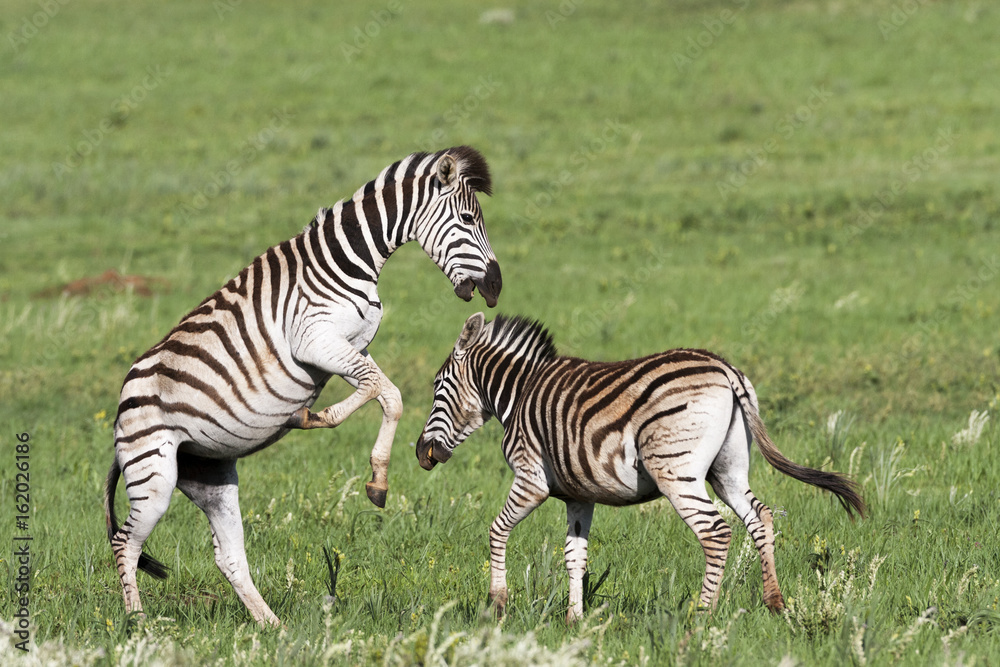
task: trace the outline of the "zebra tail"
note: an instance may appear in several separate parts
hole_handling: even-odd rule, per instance
[[[823,471],[796,464],[783,455],[769,437],[765,426],[755,405],[748,400],[741,400],[753,438],[765,459],[775,468],[781,472],[798,480],[833,493],[847,512],[851,520],[855,520],[855,512],[863,519],[866,515],[866,507],[863,499],[859,492],[857,483],[842,474]]]
[[[114,502],[117,484],[122,472],[116,456],[107,476],[104,499],[107,531],[109,542],[113,544],[114,536],[118,533],[119,527],[114,508]],[[142,552],[138,561],[138,568],[159,579],[166,579],[168,575],[168,568],[164,564]]]

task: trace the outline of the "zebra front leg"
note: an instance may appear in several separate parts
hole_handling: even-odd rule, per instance
[[[348,381],[353,380],[357,389],[347,398],[320,411],[315,413],[305,406],[294,412],[284,426],[295,429],[334,428],[338,426],[352,414],[369,401],[378,397],[382,393],[381,372],[364,367],[354,371],[355,375],[349,376],[344,376]]]
[[[531,483],[528,480],[516,477],[502,511],[489,528],[489,538],[491,558],[491,579],[489,596],[498,618],[503,617],[508,599],[505,560],[507,541],[513,528],[548,498],[548,489]]]
[[[345,340],[326,341],[323,346],[307,346],[298,358],[329,373],[341,376],[356,389],[349,397],[317,413],[313,413],[304,407],[294,413],[285,424],[287,428],[329,428],[337,426],[369,400],[378,399],[383,411],[383,419],[370,460],[373,471],[372,480],[366,484],[366,492],[372,503],[379,507],[384,507],[387,493],[387,474],[392,443],[397,425],[402,413],[401,395],[368,354],[367,349],[359,352]]]
[[[344,420],[369,401],[379,396],[383,391],[382,380],[385,376],[369,356],[367,350],[359,351],[344,339],[328,341],[323,346],[313,345],[299,351],[296,357],[300,362],[314,366],[329,374],[342,377],[357,389],[345,399],[316,413],[304,407],[294,412],[284,425],[288,428],[301,429],[324,428],[333,428],[340,425]]]
[[[397,426],[402,414],[402,399],[398,389],[381,371],[371,358],[367,358],[378,371],[381,393],[376,397],[382,409],[383,419],[370,458],[370,463],[373,473],[371,482],[366,483],[366,493],[372,503],[381,508],[385,506],[387,491],[387,475],[390,459],[391,449]],[[360,382],[353,377],[344,377],[346,381],[357,389]]]
[[[383,412],[383,417],[377,437],[371,453],[370,462],[373,474],[370,482],[366,483],[366,493],[371,502],[381,509],[385,507],[387,491],[387,474],[390,461],[391,449],[398,423],[402,415],[402,401],[400,391],[383,375],[381,379],[382,392],[377,398]]]
[[[569,578],[569,606],[566,618],[566,623],[571,624],[583,617],[583,585],[587,564],[587,552],[588,538],[593,516],[594,504],[575,501],[567,501],[567,536],[565,548],[565,560]]]
[[[216,565],[229,582],[256,622],[262,626],[280,626],[280,621],[265,602],[252,581],[245,552],[244,535],[238,497],[238,478],[235,460],[211,460],[181,453],[178,457],[179,470],[177,487],[197,506],[205,512],[210,524]]]

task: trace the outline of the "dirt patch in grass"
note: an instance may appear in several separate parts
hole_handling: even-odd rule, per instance
[[[108,269],[99,275],[81,278],[67,283],[42,290],[33,295],[37,298],[57,298],[61,296],[84,296],[93,294],[112,293],[119,293],[131,289],[137,295],[147,297],[151,296],[155,290],[163,291],[169,289],[169,282],[164,279],[138,275],[123,275],[113,269]]]

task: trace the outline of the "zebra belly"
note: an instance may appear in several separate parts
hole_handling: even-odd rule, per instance
[[[573,448],[582,456],[586,456],[586,451],[600,453],[589,461],[591,475],[573,474],[568,476],[554,475],[556,484],[551,493],[552,497],[617,506],[623,506],[641,503],[658,498],[661,494],[655,482],[638,459],[636,441],[629,427],[624,432],[608,434],[599,444],[591,437],[586,438],[587,444],[581,448]]]
[[[238,401],[232,388],[215,384],[196,386],[170,381],[155,376],[129,381],[123,389],[115,440],[129,440],[151,429],[169,429],[184,436],[178,447],[182,451],[206,458],[231,459],[246,456],[272,444],[288,433],[287,420],[296,410],[313,405],[326,382],[320,382],[308,391],[304,386],[293,392],[283,387],[284,395],[280,397],[261,392],[242,391]]]
[[[206,458],[221,459],[239,458],[255,453],[279,440],[291,430],[281,425],[269,425],[265,428],[253,430],[249,429],[240,429],[235,432],[228,430],[223,431],[212,424],[202,423],[197,425],[197,433],[192,433],[194,439],[184,440],[178,450]],[[189,424],[185,429],[189,431],[193,424]]]

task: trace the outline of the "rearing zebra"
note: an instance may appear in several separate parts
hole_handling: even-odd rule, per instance
[[[208,515],[217,564],[258,623],[280,623],[250,580],[239,504],[236,460],[267,447],[295,428],[334,428],[367,401],[377,398],[384,415],[371,457],[373,478],[366,486],[369,499],[381,508],[385,502],[390,448],[402,410],[401,395],[366,352],[383,316],[376,285],[380,270],[396,247],[415,239],[455,286],[455,294],[469,301],[476,286],[492,308],[501,290],[501,273],[486,234],[476,192],[491,193],[488,164],[476,150],[462,146],[431,154],[416,153],[391,165],[347,200],[321,211],[300,235],[270,249],[187,315],[168,335],[136,361],[124,380],[115,426],[115,458],[108,475],[105,494],[107,529],[121,581],[127,612],[143,610],[136,583],[136,566],[158,577],[166,577],[163,565],[141,553],[144,542],[166,510],[175,486]],[[337,374],[357,388],[349,397],[315,414],[309,410],[328,380]],[[114,496],[119,476],[124,474],[131,511],[120,529],[114,514]]]
[[[566,501],[568,522],[565,558],[570,580],[568,623],[581,616],[588,536],[595,504],[630,505],[666,496],[699,540],[707,559],[700,600],[709,609],[715,605],[732,532],[715,508],[704,487],[707,479],[719,497],[742,518],[760,554],[765,604],[774,611],[784,608],[775,570],[772,513],[750,490],[748,478],[751,439],[756,441],[765,459],[781,472],[835,494],[853,519],[853,510],[864,516],[865,506],[853,483],[841,475],[800,466],[786,459],[771,442],[759,414],[756,395],[749,379],[720,357],[701,350],[676,349],[633,361],[598,363],[557,355],[550,336],[537,322],[499,316],[487,325],[481,312],[468,319],[450,357],[435,376],[433,408],[415,449],[421,466],[429,470],[452,457],[455,447],[493,415],[504,427],[502,450],[515,478],[503,510],[490,527],[491,575],[490,596],[502,614],[508,596],[505,567],[506,544],[512,528],[550,496]]]

